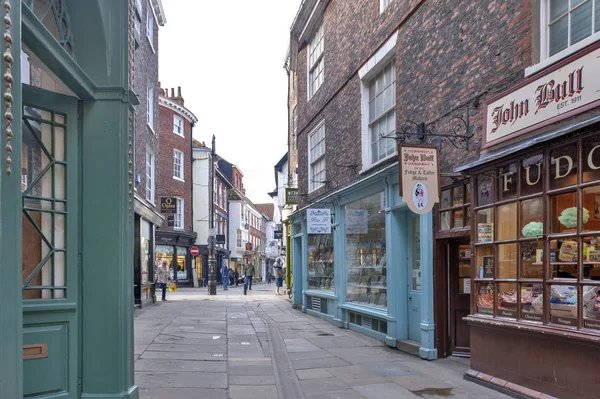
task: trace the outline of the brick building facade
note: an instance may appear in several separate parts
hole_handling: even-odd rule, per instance
[[[552,280],[568,274],[569,265],[556,265],[542,254],[564,249],[564,230],[554,231],[554,215],[566,210],[548,182],[539,198],[540,219],[524,217],[523,200],[503,194],[512,181],[525,176],[533,165],[557,167],[554,180],[562,177],[561,160],[570,159],[567,175],[574,168],[594,170],[594,146],[577,150],[578,141],[597,132],[598,98],[593,97],[594,82],[575,93],[576,65],[591,71],[600,36],[600,2],[498,1],[352,1],[305,0],[291,28],[289,106],[297,109],[297,135],[300,205],[293,217],[294,304],[342,327],[352,328],[430,360],[449,355],[472,356],[471,377],[484,381],[498,376],[502,388],[526,393],[528,388],[564,397],[592,397],[591,391],[533,371],[563,362],[579,373],[578,381],[591,381],[594,377],[577,365],[571,352],[557,350],[556,338],[566,331],[556,324],[566,324],[573,352],[584,356],[596,339],[587,309],[574,309],[598,290],[588,254],[594,250],[595,236],[578,236],[580,255],[568,286],[579,293],[570,318],[560,318],[554,298],[562,288]],[[415,133],[418,125],[435,126],[438,133],[453,133],[456,125],[464,139],[452,142],[427,134],[424,142],[439,147],[442,196],[433,211],[420,216],[408,211],[399,195],[398,161],[395,138],[419,145],[418,136],[398,137],[403,132]],[[489,106],[511,95],[554,76],[562,86],[554,90],[550,102],[540,107],[541,93],[535,93],[517,119]],[[525,248],[533,243],[517,237],[527,223],[541,219],[550,238],[536,244],[544,272],[529,274]],[[332,233],[310,231],[309,211],[331,211]],[[506,223],[512,226],[508,244],[486,241],[480,233],[486,226],[502,241]],[[591,202],[575,181],[571,187],[572,204]],[[499,270],[486,277],[480,271],[484,261],[501,262]],[[554,111],[521,129],[516,126],[546,108]],[[573,140],[571,154],[558,153],[550,147]],[[530,303],[521,302],[521,296],[536,299],[545,310],[535,313]],[[487,314],[480,309],[487,294],[497,298]],[[494,135],[494,114],[505,132],[498,140]],[[544,165],[525,161],[536,150]],[[502,304],[521,303],[519,310],[506,310]],[[290,111],[290,144],[293,140],[293,115]],[[557,23],[571,27],[556,33]],[[506,209],[494,202],[509,201]],[[588,223],[584,213],[580,223]]]
[[[158,183],[156,177],[156,161],[158,154],[158,141],[157,134],[159,114],[158,109],[158,43],[159,27],[164,25],[166,20],[161,0],[137,1],[135,10],[136,26],[136,48],[134,54],[134,79],[133,90],[139,100],[139,105],[135,108],[134,119],[135,134],[134,143],[134,185],[135,189],[134,202],[135,215],[134,260],[135,302],[141,306],[152,301],[153,293],[155,230],[162,224],[163,220],[156,198],[156,188]]]
[[[180,86],[176,93],[174,88],[160,90],[159,107],[158,144],[159,148],[156,168],[159,185],[157,189],[157,201],[160,205],[165,220],[156,235],[157,247],[155,252],[157,260],[167,259],[173,271],[173,278],[180,284],[193,285],[193,271],[192,258],[188,251],[195,241],[196,234],[193,230],[193,211],[192,151],[192,142],[193,128],[197,120],[194,114],[185,107]]]

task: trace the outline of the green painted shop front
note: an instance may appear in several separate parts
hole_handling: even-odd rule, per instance
[[[134,48],[135,26],[132,18],[135,2],[122,0],[4,0],[2,7],[2,85],[0,189],[0,398],[138,398],[138,390],[134,383],[133,354],[133,271],[130,265],[133,258],[133,161],[132,114],[138,98],[129,90],[133,71],[130,62]]]

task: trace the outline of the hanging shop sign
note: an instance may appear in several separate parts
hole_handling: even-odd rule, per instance
[[[279,229],[278,230],[274,230],[274,239],[282,239],[283,237],[283,230]]]
[[[399,147],[399,152],[400,195],[402,199],[408,206],[410,210],[417,214],[425,214],[431,210],[435,204],[439,202],[440,194],[440,178],[438,148],[431,146],[403,145]]]
[[[217,234],[216,237],[216,244],[225,244],[226,242],[225,235],[223,234],[224,235]]]
[[[166,213],[173,214],[177,212],[177,199],[174,197],[162,197],[160,205],[161,209],[161,213]]]
[[[307,211],[307,234],[331,234],[331,213],[330,209],[315,209],[309,208]]]
[[[299,202],[299,192],[298,188],[286,188],[285,191],[285,204],[288,205],[297,205]]]
[[[489,147],[541,127],[600,105],[600,81],[597,77],[600,69],[600,49],[597,44],[572,61],[567,60],[550,69],[543,76],[528,80],[514,89],[509,93],[488,103],[486,121],[484,128],[483,148]]]

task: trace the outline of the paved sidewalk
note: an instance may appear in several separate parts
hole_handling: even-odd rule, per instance
[[[287,298],[274,296],[274,285],[257,284],[244,297],[242,285],[225,291],[218,287],[218,296],[208,296],[205,288],[180,290],[167,296],[168,301],[136,311],[135,328],[136,380],[142,399],[297,399],[334,399],[457,398],[508,398],[501,394],[464,380],[463,375],[468,366],[462,362],[449,359],[428,362],[387,347],[380,342],[293,309]]]

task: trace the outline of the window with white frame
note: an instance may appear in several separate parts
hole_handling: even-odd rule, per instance
[[[296,149],[297,141],[297,130],[298,124],[297,109],[298,108],[294,107],[293,114],[293,130],[292,145],[292,149]]]
[[[239,229],[237,229],[236,234],[237,247],[240,248],[242,247],[242,231]]]
[[[322,22],[309,44],[308,51],[308,58],[309,82],[308,95],[309,99],[313,96],[322,84],[324,80],[324,29]]]
[[[155,155],[149,152],[146,152],[146,199],[152,203],[154,203],[155,191]]]
[[[174,172],[173,177],[179,179],[183,180],[184,176],[184,168],[183,164],[184,156],[183,152],[180,151],[176,149],[174,149]]]
[[[151,45],[154,46],[154,17],[152,9],[152,5],[148,1],[147,10],[147,33],[148,41],[149,39]]]
[[[395,134],[396,128],[396,114],[395,110],[396,100],[396,91],[394,59],[369,82],[369,128],[371,163],[373,164],[395,153],[396,152],[395,139],[383,136],[389,136]]]
[[[387,7],[390,3],[391,0],[380,0],[380,12],[383,12]]]
[[[325,125],[323,121],[309,136],[308,140],[309,154],[309,191],[312,191],[324,185],[326,176],[325,161]]]
[[[176,212],[174,216],[174,228],[177,229],[184,229],[184,200],[180,198],[177,198],[177,207]]]
[[[600,0],[544,0],[542,12],[542,17],[546,22],[543,27],[546,31],[543,35],[545,42],[545,46],[542,50],[546,52],[548,58],[570,47],[600,31]]]
[[[154,123],[153,125],[154,119],[154,91],[152,86],[147,87],[147,122],[149,126],[153,129],[154,129]]]
[[[173,120],[173,132],[181,136],[184,136],[184,123],[183,118],[180,117],[176,115],[174,115]]]

